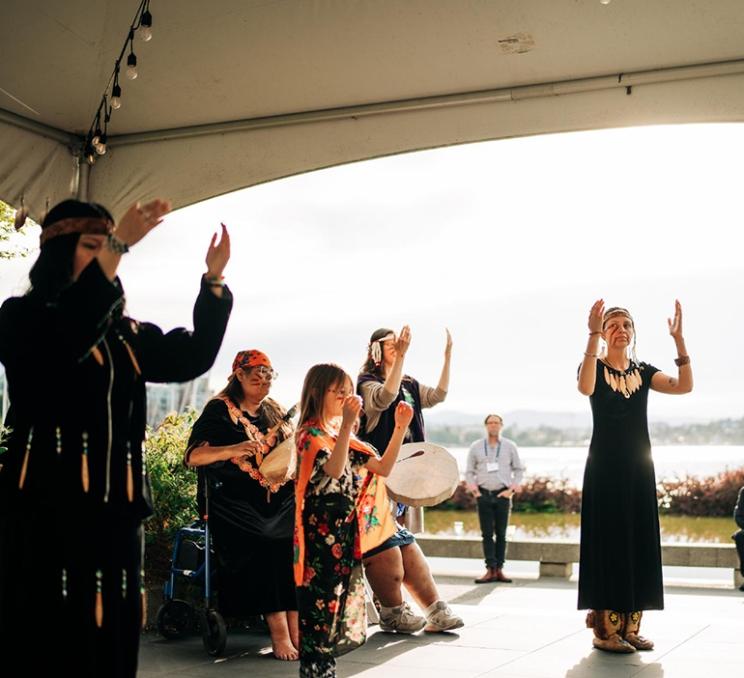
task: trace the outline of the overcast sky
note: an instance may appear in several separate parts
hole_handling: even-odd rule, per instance
[[[650,409],[655,416],[710,418],[742,416],[743,365],[738,355],[743,332],[741,157],[744,150],[744,126],[734,124],[643,128],[542,136],[460,146],[358,163],[302,175],[247,189],[179,210],[124,258],[121,270],[131,316],[168,327],[191,323],[191,310],[209,238],[221,220],[231,229],[234,255],[225,274],[236,299],[226,338],[210,379],[215,388],[223,385],[236,350],[255,347],[267,351],[280,375],[273,394],[288,405],[297,400],[306,368],[319,361],[337,361],[355,375],[365,355],[367,338],[376,327],[411,324],[413,337],[405,371],[434,386],[440,373],[446,326],[455,338],[450,394],[443,409],[475,412],[523,410],[587,411],[588,403],[576,390],[575,374],[585,346],[587,312],[596,297],[629,308],[637,320],[639,357],[673,374],[675,351],[665,323],[677,296],[684,306],[686,335],[696,382],[694,393],[680,397],[652,395]],[[24,288],[29,261],[0,262],[0,294],[4,297]]]

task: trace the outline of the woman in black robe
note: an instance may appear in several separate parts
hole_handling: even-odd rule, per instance
[[[294,490],[286,475],[278,481],[264,477],[259,468],[262,458],[293,433],[284,409],[268,396],[275,373],[267,356],[256,349],[238,353],[233,363],[233,372],[225,389],[207,404],[192,430],[185,459],[187,465],[199,468],[199,498],[201,515],[205,513],[204,496],[205,484],[209,485],[209,522],[218,563],[218,589],[219,609],[227,616],[242,618],[262,614],[269,627],[274,655],[277,659],[294,660],[298,659],[299,638],[297,606],[293,575]]]
[[[651,365],[637,360],[635,353],[636,332],[632,317],[626,309],[615,307],[605,310],[603,300],[598,300],[592,307],[589,318],[589,338],[584,358],[579,369],[578,386],[580,392],[590,397],[593,419],[593,433],[585,469],[582,502],[578,609],[589,609],[587,625],[594,630],[593,645],[600,649],[620,653],[653,649],[653,643],[638,634],[643,610],[663,610],[662,565],[655,477],[647,419],[647,405],[649,389],[663,393],[682,394],[692,391],[692,373],[682,334],[682,311],[678,300],[675,305],[675,317],[667,322],[677,350],[678,377],[670,377]],[[606,344],[606,352],[599,352],[600,337]]]
[[[29,274],[32,289],[24,296],[8,298],[0,309],[0,359],[5,367],[11,404],[5,424],[10,430],[6,452],[0,456],[0,637],[5,650],[0,665],[2,675],[55,675],[65,666],[80,677],[135,677],[140,633],[144,613],[143,544],[142,520],[151,513],[149,483],[142,453],[146,417],[145,382],[190,381],[210,368],[218,352],[232,305],[230,291],[222,284],[222,272],[229,257],[229,240],[225,230],[218,246],[213,238],[207,253],[207,268],[194,309],[194,332],[178,329],[165,334],[155,325],[135,321],[124,314],[124,295],[116,273],[121,256],[156,226],[171,206],[160,200],[131,208],[115,228],[110,214],[98,204],[67,200],[52,208],[42,225],[40,254]]]

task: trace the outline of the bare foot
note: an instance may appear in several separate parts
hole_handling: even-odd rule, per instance
[[[299,654],[297,650],[291,642],[287,639],[285,639],[276,641],[272,640],[272,648],[274,656],[277,659],[287,661],[293,661],[298,660]]]

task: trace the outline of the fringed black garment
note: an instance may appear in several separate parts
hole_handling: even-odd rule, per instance
[[[178,329],[165,334],[155,325],[137,322],[122,315],[124,296],[119,284],[109,282],[95,259],[53,304],[31,295],[7,299],[0,309],[0,360],[5,367],[11,404],[5,424],[11,429],[6,452],[0,456],[0,637],[6,651],[0,660],[1,675],[56,675],[63,666],[81,677],[135,677],[140,630],[143,619],[142,520],[151,513],[148,478],[142,454],[146,417],[145,382],[171,382],[192,380],[210,368],[220,347],[233,301],[227,287],[218,299],[203,282],[194,310],[194,332]],[[44,631],[44,642],[39,646],[38,631]]]

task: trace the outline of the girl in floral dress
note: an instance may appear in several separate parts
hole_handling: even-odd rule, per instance
[[[387,494],[380,478],[389,475],[396,460],[404,434],[413,415],[413,409],[405,402],[399,403],[395,413],[395,429],[383,457],[379,458],[375,449],[355,437],[352,430],[361,410],[361,399],[355,395],[352,380],[339,366],[321,363],[311,368],[306,376],[302,391],[300,426],[297,431],[298,473],[295,489],[296,505],[294,562],[300,627],[300,677],[331,678],[336,676],[336,657],[363,644],[366,636],[366,612],[361,557],[364,542],[384,540],[393,534],[394,524],[385,518],[389,514]]]

